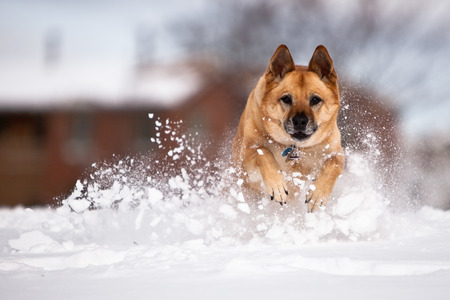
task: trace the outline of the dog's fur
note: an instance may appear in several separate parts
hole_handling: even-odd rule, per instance
[[[296,66],[287,47],[281,44],[275,52],[264,75],[260,79],[249,97],[233,142],[233,161],[244,180],[244,187],[253,192],[264,190],[274,200],[286,204],[288,199],[301,194],[299,186],[285,181],[283,173],[296,175],[300,173],[306,182],[311,181],[305,192],[309,212],[313,212],[327,203],[336,180],[344,168],[344,160],[340,132],[337,126],[337,118],[340,105],[337,78],[332,60],[324,46],[317,46],[308,66]],[[289,159],[282,156],[283,151],[289,147],[298,147],[296,158]]]

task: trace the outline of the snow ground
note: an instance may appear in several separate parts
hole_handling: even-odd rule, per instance
[[[264,300],[279,297],[297,299],[301,296],[309,296],[314,299],[363,297],[367,299],[447,299],[449,295],[450,261],[449,249],[450,233],[450,213],[424,207],[417,212],[395,216],[394,220],[404,225],[394,230],[396,236],[370,241],[357,242],[326,240],[314,243],[297,243],[293,240],[266,239],[236,243],[220,243],[206,245],[201,238],[166,244],[147,242],[136,244],[129,239],[118,237],[115,242],[96,242],[85,232],[85,241],[64,238],[76,229],[67,226],[71,221],[52,210],[2,210],[1,245],[3,249],[0,267],[2,299],[120,299],[126,296],[155,299],[205,299],[209,298],[220,299],[257,297]],[[68,228],[57,234],[41,227],[49,221]],[[5,222],[16,226],[5,226]]]
[[[345,298],[384,299],[448,299],[450,295],[450,212],[409,203],[404,191],[393,185],[389,194],[376,175],[372,157],[347,151],[347,170],[339,180],[330,204],[316,214],[307,214],[303,201],[291,201],[287,207],[282,207],[264,198],[253,203],[246,203],[240,191],[241,182],[230,175],[234,170],[224,168],[222,162],[207,162],[201,155],[202,148],[189,137],[179,135],[176,128],[182,123],[154,120],[161,133],[153,140],[160,145],[163,138],[172,138],[178,145],[169,151],[165,164],[154,159],[150,165],[144,158],[129,158],[95,165],[89,180],[78,182],[73,193],[56,208],[28,208],[0,209],[0,281],[1,299],[121,299],[128,297],[151,299],[210,299],[251,298],[264,299],[309,297],[313,299]],[[175,170],[171,164],[180,163]]]

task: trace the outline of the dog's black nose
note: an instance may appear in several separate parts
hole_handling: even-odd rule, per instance
[[[292,118],[292,122],[295,130],[298,131],[304,131],[309,121],[309,119],[303,112],[301,113],[296,115]]]

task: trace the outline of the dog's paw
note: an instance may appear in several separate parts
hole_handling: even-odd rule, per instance
[[[329,193],[324,193],[322,189],[317,189],[313,184],[308,191],[306,195],[306,199],[305,203],[308,204],[308,212],[311,213],[317,211],[321,206],[325,206],[327,204],[329,197]]]
[[[279,171],[270,175],[270,177],[265,179],[264,181],[265,187],[266,185],[266,190],[272,200],[274,200],[280,203],[281,205],[286,204],[286,200],[288,195],[288,192],[284,178],[284,177],[281,171]]]

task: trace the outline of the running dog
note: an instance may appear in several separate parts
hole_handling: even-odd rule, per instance
[[[336,180],[343,171],[345,159],[341,144],[341,136],[337,124],[338,113],[340,106],[339,90],[337,83],[338,78],[332,60],[325,46],[318,46],[315,50],[308,66],[296,66],[286,45],[280,45],[272,56],[268,67],[249,96],[233,142],[233,162],[243,179],[246,190],[256,192],[264,192],[283,206],[291,198],[300,195],[303,188],[309,212],[313,212],[328,202]],[[292,178],[292,174],[311,184],[299,185],[285,178]]]

